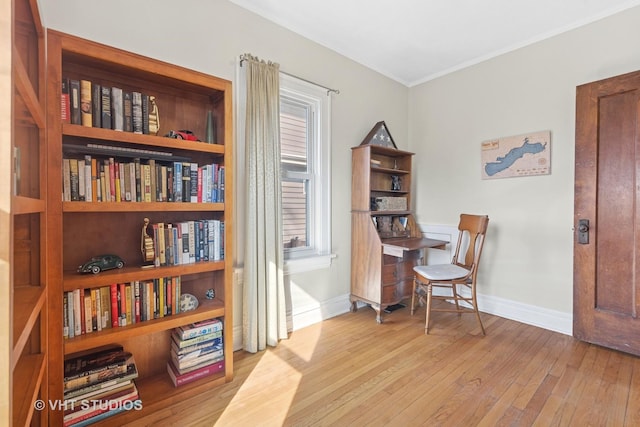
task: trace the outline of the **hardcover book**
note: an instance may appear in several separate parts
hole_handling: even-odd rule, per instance
[[[71,79],[69,82],[70,86],[69,87],[70,98],[71,120],[71,124],[82,124],[81,112],[80,105],[80,80]]]
[[[149,128],[149,110],[150,106],[149,101],[149,95],[145,94],[142,94],[141,97],[142,101],[141,105],[142,111],[142,122],[143,134],[147,134],[148,135],[150,133]]]
[[[70,84],[69,79],[63,77],[61,87],[61,120],[66,123],[70,123],[71,119],[70,96],[70,87],[69,89]]]
[[[87,80],[80,80],[80,95],[81,117],[81,121],[83,126],[92,127],[93,125],[92,109],[93,105],[92,98],[92,85],[91,81]]]
[[[123,131],[124,127],[123,104],[123,89],[116,87],[111,87],[111,109],[112,129],[118,131]]]
[[[223,329],[223,323],[220,319],[216,318],[193,323],[188,325],[181,326],[174,329],[181,340],[187,340],[198,336],[220,331]]]
[[[126,132],[133,132],[133,117],[132,112],[133,108],[132,101],[132,93],[128,91],[123,91],[123,130]]]
[[[223,361],[219,361],[182,375],[178,372],[171,361],[167,362],[167,371],[175,387],[178,387],[208,376],[224,371],[224,359]]]
[[[91,82],[92,92],[92,98],[91,96],[92,104],[92,126],[97,128],[101,128],[101,108],[102,102],[101,85]]]
[[[132,130],[134,133],[141,134],[143,133],[143,127],[142,104],[142,93],[133,91],[132,94]]]
[[[110,87],[102,85],[101,88],[101,127],[107,129],[112,129],[112,115],[111,95],[112,91]]]

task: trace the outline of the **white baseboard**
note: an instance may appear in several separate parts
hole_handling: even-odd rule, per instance
[[[572,314],[516,302],[498,297],[482,295],[478,294],[478,302],[481,312],[490,314],[549,330],[572,336]],[[349,295],[347,294],[322,303],[295,310],[292,314],[293,322],[293,331],[341,314],[347,313],[350,309]]]

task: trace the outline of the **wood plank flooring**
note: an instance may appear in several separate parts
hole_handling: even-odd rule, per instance
[[[410,317],[408,307],[385,315],[383,324],[376,324],[374,310],[363,308],[294,332],[277,347],[257,354],[235,352],[235,376],[232,382],[138,420],[130,425],[178,426],[481,426],[640,426],[640,358],[580,342],[572,337],[482,313],[487,335],[483,337],[473,315],[458,316],[450,313],[433,313],[431,335],[424,335],[424,308]]]

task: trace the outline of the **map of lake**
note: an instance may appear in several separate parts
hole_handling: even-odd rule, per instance
[[[516,161],[522,158],[527,154],[535,154],[542,153],[546,148],[547,144],[538,142],[534,143],[529,143],[529,139],[525,138],[522,145],[511,149],[504,157],[497,157],[495,161],[486,163],[485,168],[485,173],[489,176],[493,176],[498,173],[508,169],[513,166]]]

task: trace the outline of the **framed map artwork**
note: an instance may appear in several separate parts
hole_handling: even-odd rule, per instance
[[[541,131],[532,133],[489,140],[481,143],[481,169],[482,179],[491,179],[540,175],[547,175],[551,173],[550,154],[551,147],[550,143],[551,131]]]

